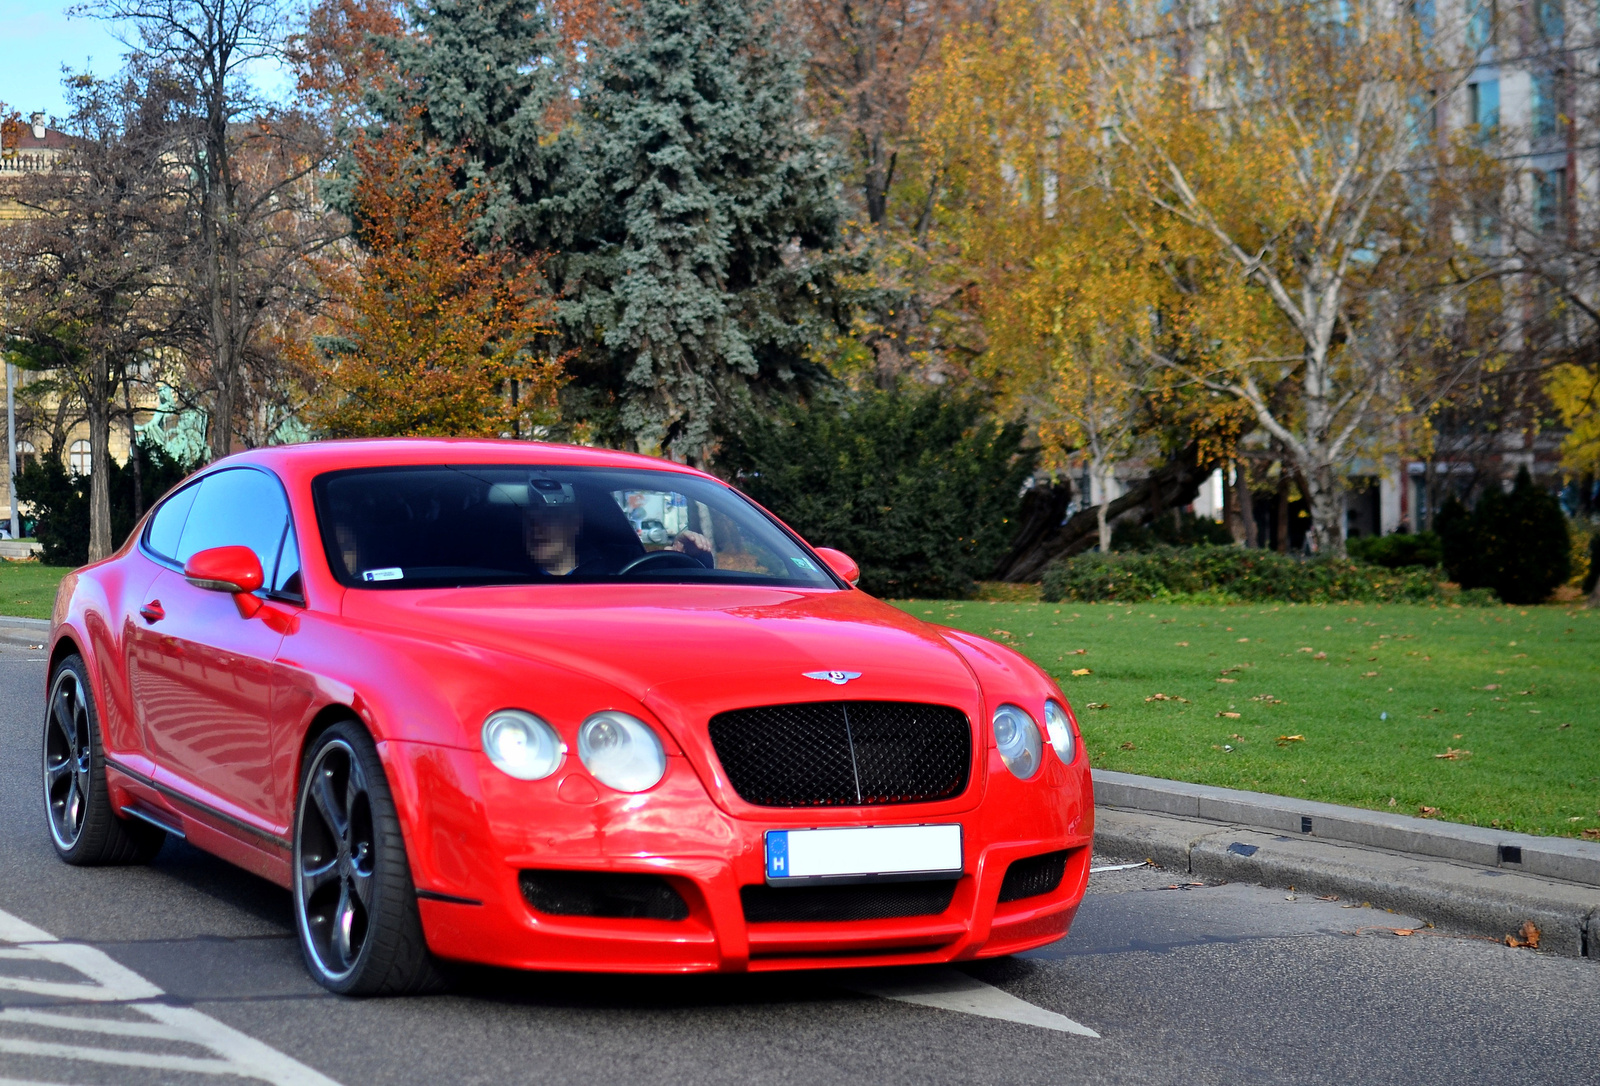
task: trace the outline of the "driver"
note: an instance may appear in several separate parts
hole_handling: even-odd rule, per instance
[[[578,565],[577,541],[582,524],[582,517],[569,484],[556,484],[556,489],[548,491],[538,484],[545,480],[538,480],[530,490],[528,503],[524,508],[523,527],[526,552],[537,568],[548,575],[563,576],[570,574]]]

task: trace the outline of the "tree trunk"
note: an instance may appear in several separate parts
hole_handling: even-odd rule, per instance
[[[129,463],[133,477],[133,513],[135,522],[142,518],[144,509],[142,477],[142,468],[139,455],[136,424],[131,395],[131,380],[124,380],[124,389],[129,445]]]
[[[1111,550],[1111,527],[1108,521],[1107,515],[1109,500],[1104,500],[1096,506],[1097,512],[1098,546],[1101,554],[1108,554]],[[1104,498],[1104,490],[1101,494]]]
[[[1149,476],[1136,482],[1124,493],[1106,506],[1108,522],[1133,512],[1142,522],[1149,522],[1152,507],[1158,510],[1192,503],[1209,472],[1198,467],[1199,445],[1193,442]],[[1024,547],[1016,547],[996,569],[994,578],[1012,583],[1036,581],[1051,562],[1089,550],[1098,542],[1099,507],[1086,507]]]
[[[1302,474],[1300,482],[1306,496],[1311,515],[1310,543],[1313,553],[1328,556],[1343,556],[1345,552],[1343,493],[1336,475],[1331,468],[1325,467]]]
[[[1286,555],[1289,550],[1289,493],[1290,481],[1286,465],[1281,464],[1276,499],[1276,515],[1274,549]]]
[[[87,558],[90,563],[109,557],[113,550],[109,485],[110,456],[108,447],[110,428],[109,396],[101,394],[90,395],[87,409],[91,451],[90,462],[90,535]]]
[[[1243,466],[1240,461],[1230,461],[1222,468],[1224,524],[1235,546],[1244,547],[1247,543],[1247,536],[1243,510],[1244,506],[1241,489],[1248,486],[1245,482]]]

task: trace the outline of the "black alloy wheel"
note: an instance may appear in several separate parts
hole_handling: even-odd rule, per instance
[[[327,989],[345,995],[405,994],[437,988],[442,981],[425,943],[396,810],[377,751],[361,724],[343,720],[319,735],[306,755],[296,808],[293,863],[295,918],[303,955],[311,974]]]
[[[167,834],[153,825],[120,817],[111,807],[98,719],[84,661],[76,654],[64,658],[56,668],[49,688],[43,734],[43,799],[52,842],[59,857],[68,863],[82,866],[149,862],[159,851]]]

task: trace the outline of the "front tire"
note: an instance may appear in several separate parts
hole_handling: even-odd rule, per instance
[[[314,978],[330,991],[351,996],[408,994],[439,988],[442,979],[426,946],[396,809],[377,750],[364,728],[352,719],[334,724],[317,738],[307,753],[296,803],[293,857],[295,920],[303,957]]]
[[[43,744],[43,799],[52,843],[60,859],[75,866],[87,866],[148,863],[159,852],[167,834],[158,828],[145,823],[120,817],[111,807],[100,727],[86,663],[75,653],[62,660],[52,676],[45,714]]]

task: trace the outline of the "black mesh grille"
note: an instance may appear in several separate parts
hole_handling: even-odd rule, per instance
[[[751,923],[770,922],[841,921],[899,918],[940,914],[950,907],[956,884],[953,880],[835,886],[774,887],[761,885],[741,887],[741,897],[746,920]]]
[[[1003,903],[1050,893],[1057,889],[1062,881],[1068,849],[1015,861],[1009,866],[1003,881],[998,900]]]
[[[680,920],[688,917],[688,906],[681,896],[663,877],[647,874],[538,870],[523,870],[519,879],[523,896],[534,909],[547,914],[612,918],[634,918]]]
[[[851,701],[768,706],[720,713],[711,720],[708,734],[735,790],[746,803],[774,807],[853,806],[925,802],[958,796],[967,786],[971,754],[971,731],[965,714],[948,706],[893,702]]]

